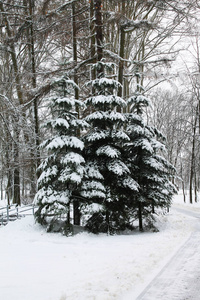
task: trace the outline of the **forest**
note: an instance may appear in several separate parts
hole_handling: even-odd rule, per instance
[[[200,146],[200,57],[199,16],[200,5],[198,0],[62,0],[58,1],[46,0],[0,0],[0,153],[0,199],[17,205],[34,203],[39,207],[35,216],[37,221],[46,226],[48,231],[62,230],[67,236],[72,224],[78,225],[83,224],[92,232],[113,232],[126,229],[134,229],[136,219],[141,232],[147,224],[152,223],[154,213],[156,209],[169,210],[173,196],[179,189],[183,190],[184,200],[188,192],[190,203],[197,202],[200,185]]]

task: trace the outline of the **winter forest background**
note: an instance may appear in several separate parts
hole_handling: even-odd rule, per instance
[[[150,222],[156,208],[167,209],[177,188],[189,191],[190,203],[196,201],[200,183],[199,171],[200,155],[199,151],[200,117],[200,75],[199,2],[195,0],[180,1],[176,0],[90,0],[72,1],[30,0],[0,1],[0,120],[0,142],[1,200],[6,199],[8,203],[25,204],[35,202],[39,207],[35,218],[42,224],[48,225],[48,230],[55,230],[56,226],[65,231],[70,229],[70,222],[79,225],[82,221],[93,232],[132,229],[135,220],[139,220],[139,229],[143,229],[143,221]],[[66,222],[57,224],[60,219]]]

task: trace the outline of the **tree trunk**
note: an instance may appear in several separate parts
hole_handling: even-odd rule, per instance
[[[101,8],[102,6],[102,0],[94,0],[95,18],[95,23],[96,41],[96,45],[97,61],[99,61],[100,62],[103,57],[103,34],[102,25],[103,27],[102,20]],[[101,77],[103,73],[103,68],[101,65],[101,68],[97,69],[97,77]]]
[[[78,65],[77,64],[77,35],[76,22],[75,13],[76,15],[75,4],[73,1],[72,6],[72,30],[73,46],[73,56],[74,66]],[[78,78],[76,70],[74,70],[74,81],[78,86]],[[75,88],[75,99],[79,99],[79,92],[78,88]]]
[[[3,200],[3,174],[1,172],[1,195],[0,199]]]
[[[19,162],[19,154],[18,143],[16,143],[14,145],[14,152],[13,156],[15,165],[14,167],[13,182],[14,187],[13,188],[13,204],[21,205],[20,192],[20,179]],[[17,135],[15,139],[16,139],[17,142],[19,141],[19,134],[17,131],[16,135]]]
[[[93,58],[94,58],[94,63],[95,61],[95,32],[94,15],[94,0],[91,0],[90,3],[90,37],[91,35],[90,42],[90,57]],[[94,80],[96,75],[94,67],[92,70],[91,68],[91,78],[89,79]],[[94,93],[94,87],[92,93],[93,95]]]
[[[139,229],[142,233],[143,229],[143,225],[142,210],[142,205],[140,201],[138,204],[138,213],[139,225]]]
[[[197,179],[196,170],[195,172],[194,185],[195,199],[196,204],[198,200],[198,193],[197,195],[198,190],[197,185]]]
[[[110,214],[108,208],[106,211],[106,217],[107,231],[108,236],[110,233]]]
[[[30,196],[32,197],[35,195],[37,187],[36,186],[37,173],[36,171],[40,164],[40,152],[39,148],[40,144],[39,135],[39,125],[38,110],[38,106],[37,99],[34,99],[33,104],[33,117],[34,121],[35,139],[35,149],[33,149],[31,155],[33,159],[32,164],[32,170],[31,187]],[[28,32],[29,50],[31,66],[32,76],[32,86],[34,90],[37,86],[36,72],[35,57],[35,44],[34,39],[33,18],[33,4],[32,0],[29,0],[29,10],[30,26]]]
[[[22,105],[23,103],[23,95],[21,87],[21,83],[19,70],[18,67],[16,51],[15,50],[14,43],[11,43],[10,46],[10,50],[12,51],[9,51],[10,53],[13,66],[14,73],[15,77],[15,83],[18,99],[20,104]],[[10,27],[9,22],[7,18],[7,15],[4,10],[3,4],[4,3],[0,2],[0,10],[2,13],[5,24],[5,28],[8,36],[8,38],[12,39],[12,32]]]
[[[7,179],[6,194],[7,201],[7,205],[10,206],[10,202],[12,198],[12,175],[10,171],[8,171]]]
[[[3,164],[2,162],[1,175],[1,198],[0,199],[3,200],[3,192],[4,194],[3,187],[4,178],[3,169]],[[1,153],[1,160],[3,163],[3,153]],[[0,146],[2,146],[1,144]]]
[[[118,76],[118,80],[121,85],[118,89],[118,96],[121,97],[123,96],[123,83],[124,77],[123,79],[124,71],[124,63],[125,45],[125,32],[122,25],[121,27],[120,25],[120,37],[119,54],[120,58],[119,65]],[[125,1],[123,0],[122,3],[122,14],[125,14]]]
[[[74,66],[78,65],[77,64],[77,36],[76,21],[75,14],[76,16],[75,4],[73,1],[72,6],[72,28],[73,46],[73,56]],[[76,225],[80,225],[80,215],[79,202],[78,200],[74,200],[73,203],[73,214],[74,224]],[[74,70],[74,81],[77,85],[78,87],[78,78],[75,68]],[[75,99],[79,100],[79,90],[77,86],[75,89]],[[76,107],[76,111],[79,119],[79,109],[80,108]],[[80,136],[80,130],[78,130],[77,135],[79,138]]]
[[[152,205],[152,212],[154,215],[155,211],[155,207],[153,203]]]
[[[74,225],[80,225],[80,221],[81,217],[79,206],[80,205],[79,201],[75,200],[73,202],[73,213]]]
[[[14,182],[13,203],[19,204],[20,205],[20,181],[19,160],[19,151],[18,147],[19,147],[18,143],[19,137],[18,128],[16,129],[16,137],[17,143],[14,143],[14,153],[13,155],[15,167],[14,168],[14,173],[13,178]],[[10,50],[9,52],[10,54],[13,67],[15,79],[15,84],[17,95],[18,100],[20,105],[23,105],[23,95],[21,82],[17,59],[16,50],[14,44],[14,42],[11,42],[10,46]],[[7,15],[4,10],[3,4],[4,3],[0,2],[0,10],[2,13],[5,25],[5,29],[7,33],[8,38],[12,39],[12,32],[9,21],[7,18]],[[18,122],[17,120],[16,125],[18,127]],[[16,120],[19,117],[15,117]]]
[[[191,162],[190,175],[190,179],[189,192],[190,202],[192,205],[193,201],[193,194],[192,196],[193,188],[193,184],[195,173],[195,147],[196,131],[197,120],[198,112],[198,108],[197,106],[195,117],[193,128],[192,145]]]
[[[186,197],[185,190],[185,186],[184,181],[182,181],[182,185],[183,197],[184,203],[186,203]]]
[[[71,220],[70,215],[70,203],[68,203],[67,208],[67,224],[70,225],[70,218]]]
[[[181,167],[181,171],[180,169],[181,173],[182,184],[183,198],[185,204],[186,202],[185,187],[185,185],[183,175],[183,171],[182,160],[180,162]]]
[[[193,184],[193,170],[191,165],[190,175],[190,179],[189,190],[189,194],[190,204],[194,203],[193,202],[192,190]]]

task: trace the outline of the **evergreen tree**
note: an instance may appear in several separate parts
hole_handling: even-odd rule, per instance
[[[84,159],[81,153],[82,153],[84,146],[83,142],[77,137],[77,133],[86,123],[77,118],[76,108],[83,106],[82,102],[75,99],[72,95],[75,87],[77,87],[74,82],[64,76],[56,80],[53,85],[54,89],[54,95],[49,99],[51,103],[51,107],[53,115],[53,119],[48,121],[46,124],[53,132],[52,137],[44,141],[41,146],[46,149],[48,155],[41,164],[39,168],[40,176],[38,180],[38,191],[35,197],[35,202],[39,207],[35,216],[38,222],[47,226],[47,231],[64,230],[67,235],[70,225],[70,206],[81,183],[84,172]]]
[[[138,191],[138,186],[134,179],[130,176],[130,170],[127,165],[125,159],[123,145],[129,141],[128,135],[124,132],[123,127],[126,118],[120,111],[126,106],[126,102],[121,97],[117,96],[117,91],[119,83],[105,74],[112,69],[113,65],[102,61],[96,63],[93,67],[102,72],[97,71],[98,77],[90,82],[92,90],[96,92],[85,101],[87,108],[91,113],[85,119],[91,126],[91,128],[84,137],[85,149],[85,157],[87,168],[86,176],[82,188],[82,195],[87,198],[95,209],[92,216],[88,221],[86,227],[93,232],[112,232],[116,230],[124,228],[129,223],[126,217],[126,194]]]
[[[165,159],[163,155],[166,150],[165,147],[165,137],[155,128],[147,125],[142,115],[144,108],[148,106],[149,102],[147,98],[143,96],[138,92],[127,101],[131,112],[127,114],[128,123],[127,130],[130,140],[126,145],[127,154],[132,177],[136,180],[139,185],[139,190],[134,196],[135,200],[134,202],[133,211],[137,212],[137,216],[139,220],[139,229],[143,231],[143,217],[147,218],[151,217],[155,207],[168,208],[171,203],[173,194],[176,192],[176,186],[169,180],[174,177],[175,171],[174,167]]]

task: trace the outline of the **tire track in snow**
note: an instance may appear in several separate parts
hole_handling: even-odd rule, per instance
[[[194,231],[185,243],[176,253],[173,257],[154,279],[136,299],[137,300],[199,300],[200,298],[200,223],[198,219],[196,227]],[[181,212],[196,218],[200,217],[198,213],[177,209],[177,211]]]

